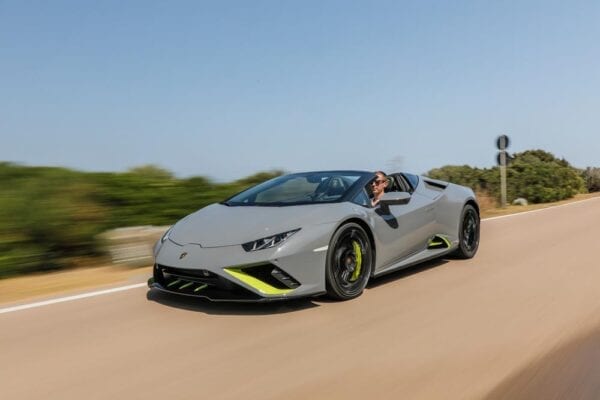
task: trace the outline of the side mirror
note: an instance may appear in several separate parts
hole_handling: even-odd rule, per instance
[[[407,204],[411,198],[411,194],[407,192],[385,192],[382,196],[379,203],[383,205],[398,205]]]

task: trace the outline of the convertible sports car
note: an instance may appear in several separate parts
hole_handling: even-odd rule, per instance
[[[376,178],[375,173],[362,171],[322,171],[284,175],[254,186],[220,203],[210,205],[184,218],[171,227],[157,243],[154,249],[155,261],[153,276],[148,282],[149,288],[218,301],[268,301],[326,294],[336,299],[345,300],[359,296],[370,279],[420,262],[452,253],[460,258],[472,258],[478,250],[480,227],[479,207],[473,192],[470,188],[407,173],[389,174],[387,188],[378,205],[373,208],[371,184]]]

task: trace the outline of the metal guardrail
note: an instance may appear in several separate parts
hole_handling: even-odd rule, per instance
[[[118,228],[105,232],[100,235],[106,251],[111,257],[113,263],[128,266],[136,267],[150,265],[153,263],[153,246],[158,241],[170,226],[139,226],[135,227]]]

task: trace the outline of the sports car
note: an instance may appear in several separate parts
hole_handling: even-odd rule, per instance
[[[360,296],[370,279],[431,259],[451,254],[460,258],[472,258],[477,252],[480,234],[479,207],[472,189],[458,185],[408,173],[387,174],[387,187],[376,207],[372,205],[372,182],[378,177],[374,173],[363,171],[317,171],[279,176],[243,191],[222,202],[209,205],[185,217],[172,226],[154,246],[155,265],[148,286],[162,291],[205,298],[215,301],[270,301],[326,294],[335,299],[346,300]]]

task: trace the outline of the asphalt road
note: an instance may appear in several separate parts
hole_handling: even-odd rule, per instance
[[[0,314],[0,398],[5,399],[283,399],[468,399],[495,398],[600,398],[598,366],[600,357],[597,336],[590,336],[600,325],[600,197],[581,202],[536,212],[483,221],[480,251],[473,260],[441,260],[375,280],[360,298],[347,302],[332,302],[320,299],[263,305],[226,305],[161,295],[141,288],[47,306]]]

